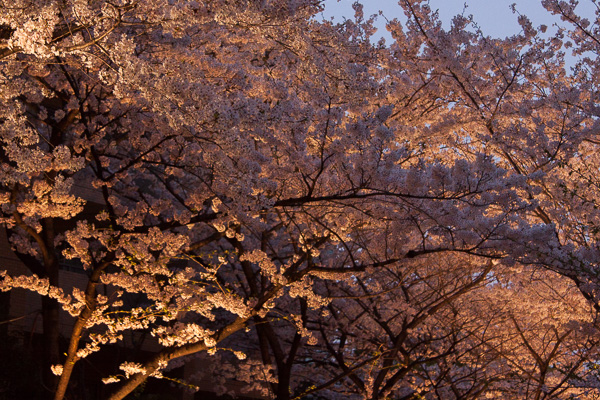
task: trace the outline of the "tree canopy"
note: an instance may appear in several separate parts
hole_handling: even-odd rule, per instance
[[[79,399],[75,372],[83,360],[125,344],[126,336],[144,332],[158,349],[149,357],[133,358],[112,368],[103,378],[113,399],[122,399],[149,379],[168,378],[174,368],[208,354],[207,368],[187,380],[193,387],[204,374],[212,379],[215,391],[226,393],[228,379],[246,382],[248,392],[278,399],[322,398],[331,399],[592,399],[600,396],[599,353],[600,170],[599,101],[600,12],[586,18],[577,15],[576,1],[542,0],[548,12],[560,16],[565,26],[550,35],[520,14],[521,33],[502,39],[483,36],[468,17],[456,16],[447,31],[425,1],[401,0],[398,9],[406,18],[387,21],[392,43],[372,43],[373,23],[355,3],[356,18],[338,24],[318,19],[322,6],[319,0],[0,0],[0,220],[15,254],[28,269],[28,274],[10,274],[0,264],[0,290],[26,289],[41,295],[43,326],[43,384],[50,399]],[[61,267],[68,262],[79,264],[86,287],[66,287],[60,283]],[[70,318],[70,335],[61,343],[60,321]],[[578,59],[573,66],[565,66],[566,51]]]

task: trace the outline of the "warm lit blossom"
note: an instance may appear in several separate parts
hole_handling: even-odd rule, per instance
[[[373,25],[356,2],[355,17],[340,24],[319,20],[321,5],[318,0],[210,1],[0,0],[0,221],[14,254],[29,272],[22,274],[0,270],[0,291],[26,290],[50,300],[42,302],[44,387],[56,389],[56,398],[62,400],[78,376],[79,363],[99,359],[117,346],[152,346],[154,354],[105,367],[103,383],[116,383],[111,399],[123,399],[150,377],[172,379],[171,372],[197,356],[209,356],[206,371],[218,393],[233,393],[227,380],[243,381],[245,393],[283,399],[314,396],[333,399],[434,398],[527,398],[592,399],[600,389],[598,332],[600,240],[599,120],[600,15],[579,16],[575,1],[542,0],[543,6],[566,24],[550,37],[523,15],[516,16],[522,31],[503,39],[486,38],[468,16],[457,16],[446,30],[425,0],[400,0],[404,20],[388,18],[392,43],[372,44]],[[565,68],[564,49],[577,56],[573,69]],[[75,288],[65,278],[75,269],[83,284]],[[68,347],[63,345],[61,326],[69,326]]]

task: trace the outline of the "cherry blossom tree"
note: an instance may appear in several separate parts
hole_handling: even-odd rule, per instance
[[[468,18],[457,16],[447,32],[424,1],[400,1],[407,18],[405,26],[395,19],[387,25],[395,40],[389,47],[371,44],[372,23],[355,4],[356,17],[341,24],[318,21],[319,0],[199,1],[12,0],[0,3],[0,106],[0,217],[13,250],[31,273],[17,276],[1,271],[0,289],[23,288],[40,294],[42,301],[45,386],[51,399],[67,398],[78,361],[122,342],[131,331],[150,334],[159,350],[149,359],[134,359],[115,366],[104,382],[115,386],[111,399],[122,399],[148,379],[168,376],[167,370],[202,352],[231,365],[228,373],[254,384],[259,374],[264,383],[255,388],[283,400],[322,391],[327,396],[466,398],[514,396],[567,398],[597,394],[597,244],[597,63],[598,25],[576,16],[573,4],[545,0],[544,5],[574,27],[547,40],[521,15],[522,33],[502,40],[484,37],[472,28]],[[78,262],[88,278],[86,288],[60,286],[60,265],[67,260]],[[67,347],[60,349],[59,310],[68,311],[73,323]],[[568,74],[560,48],[569,45],[584,58]]]
[[[452,399],[507,398],[593,398],[597,392],[598,375],[594,365],[598,352],[596,319],[592,307],[578,291],[576,285],[552,272],[521,269],[507,269],[504,276],[488,273],[495,263],[490,263],[480,271],[472,271],[479,266],[473,259],[465,266],[473,275],[452,276],[457,270],[449,267],[466,261],[454,258],[446,258],[428,266],[415,262],[387,271],[392,277],[342,288],[343,295],[332,296],[330,319],[320,318],[313,326],[322,336],[322,351],[311,350],[306,357],[312,361],[311,369],[320,371],[321,381],[312,377],[313,386],[305,394],[328,390],[327,398],[429,398]]]

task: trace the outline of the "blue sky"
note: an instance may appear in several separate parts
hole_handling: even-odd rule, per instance
[[[556,18],[550,15],[540,4],[540,0],[430,0],[431,9],[439,9],[441,18],[447,28],[453,16],[462,13],[466,2],[467,6],[465,15],[472,14],[485,35],[500,37],[511,35],[519,32],[520,28],[517,22],[517,15],[512,13],[510,6],[514,2],[518,12],[528,16],[536,27],[544,23],[550,27],[554,23],[561,22]],[[388,19],[403,18],[403,14],[396,0],[363,0],[365,17],[377,13],[380,9]],[[340,19],[344,16],[349,18],[353,16],[352,4],[354,0],[325,0],[326,9],[324,14],[326,18],[334,17]],[[590,0],[580,0],[580,4],[577,9],[580,14],[592,19],[595,7]],[[380,17],[379,25],[381,34],[387,38],[384,25],[384,19]]]

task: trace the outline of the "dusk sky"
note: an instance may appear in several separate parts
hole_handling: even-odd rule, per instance
[[[467,8],[464,15],[472,14],[482,30],[484,34],[499,37],[510,35],[519,32],[520,28],[517,22],[518,15],[513,13],[510,8],[511,4],[516,3],[518,12],[527,15],[536,27],[544,23],[550,27],[553,23],[560,22],[557,18],[551,16],[541,5],[539,0],[430,0],[431,9],[438,9],[445,28],[449,26],[450,21],[454,15],[462,13],[466,2]],[[404,16],[396,0],[380,0],[378,1],[363,1],[365,16],[376,14],[382,10],[386,18],[390,19],[398,17],[403,18]],[[326,10],[324,14],[327,19],[333,16],[337,18],[346,17],[352,17],[353,13],[352,6],[354,0],[325,0]],[[581,0],[577,10],[583,15],[588,15],[592,18],[595,7],[590,0]],[[380,29],[377,35],[382,34],[387,38],[385,28],[385,19],[380,16],[378,25]]]

